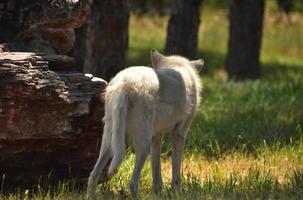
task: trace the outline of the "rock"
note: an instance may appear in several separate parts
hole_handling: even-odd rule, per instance
[[[65,70],[59,66],[73,66],[73,60],[69,56],[13,52],[0,53],[0,176],[5,175],[4,186],[37,184],[37,180],[56,181],[72,177],[79,180],[85,180],[88,176],[98,155],[102,128],[103,105],[102,92],[107,84],[104,80],[73,71]],[[54,71],[50,69],[58,69],[62,71]]]
[[[0,63],[21,63],[25,66],[32,69],[33,68],[41,67],[43,65],[48,65],[49,69],[52,70],[59,71],[63,70],[65,71],[69,70],[73,70],[75,66],[75,62],[74,58],[69,57],[69,56],[53,54],[36,53],[22,52],[4,52],[0,54]]]
[[[0,47],[0,51],[23,51],[53,53],[66,53],[72,48],[75,39],[74,28],[79,28],[85,23],[87,14],[88,0],[79,0],[75,1],[67,0],[38,0],[40,1],[24,0],[21,1],[15,0],[0,1],[0,43],[7,43],[8,49],[4,50]]]

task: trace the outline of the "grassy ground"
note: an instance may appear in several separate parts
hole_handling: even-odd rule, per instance
[[[228,32],[227,12],[223,10],[203,9],[202,24],[199,34],[199,46],[198,55],[206,60],[206,65],[201,75],[204,87],[202,104],[188,136],[182,170],[182,190],[178,193],[171,193],[169,182],[171,178],[170,155],[171,151],[169,137],[165,138],[163,147],[162,170],[164,178],[164,190],[161,196],[157,197],[150,191],[151,185],[150,163],[148,161],[143,170],[140,185],[140,198],[145,199],[271,199],[303,199],[303,14],[293,14],[293,23],[289,24],[285,21],[277,22],[277,14],[270,12],[266,13],[262,52],[261,57],[263,68],[262,79],[255,81],[239,82],[227,81],[224,69]],[[167,18],[161,18],[151,17],[132,17],[130,25],[130,42],[127,65],[146,65],[150,64],[149,55],[149,49],[156,48],[160,50],[164,49]],[[98,197],[108,199],[129,198],[128,182],[130,178],[134,161],[133,155],[129,153],[118,172],[111,181],[101,184],[98,193]],[[84,193],[62,183],[54,194],[41,189],[34,195],[34,199],[84,199]],[[11,194],[8,199],[27,199],[27,191],[20,191],[19,194]]]

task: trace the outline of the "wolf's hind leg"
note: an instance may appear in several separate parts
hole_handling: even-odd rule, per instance
[[[162,137],[159,133],[159,135],[156,134],[152,139],[151,148],[151,155],[152,169],[153,185],[153,189],[155,193],[157,193],[161,192],[163,181],[162,183],[161,168],[161,162],[160,158],[161,154],[161,143]]]
[[[180,174],[181,162],[184,150],[185,141],[186,135],[192,121],[193,117],[191,115],[189,118],[182,123],[178,124],[172,134],[172,181],[171,186],[173,191],[174,190],[179,189],[180,183]]]
[[[172,137],[172,185],[171,183],[172,190],[174,190],[179,189],[180,183],[180,173],[181,161],[183,154],[185,140],[185,136],[177,134],[173,134]]]
[[[145,161],[150,149],[151,139],[151,130],[147,128],[142,128],[144,129],[138,129],[137,133],[134,133],[132,139],[133,144],[136,157],[135,165],[131,180],[129,184],[130,189],[132,197],[136,197],[138,190],[138,184],[142,168],[143,168]]]
[[[97,184],[100,178],[101,173],[103,169],[109,160],[110,158],[111,153],[110,150],[111,132],[110,125],[109,123],[105,123],[104,130],[104,134],[103,134],[101,147],[98,159],[96,163],[95,164],[94,168],[90,174],[87,186],[87,196],[90,197],[94,196]]]

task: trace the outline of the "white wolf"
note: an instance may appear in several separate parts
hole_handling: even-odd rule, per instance
[[[138,182],[143,165],[150,150],[151,151],[152,165],[153,188],[157,193],[162,189],[162,183],[160,161],[160,156],[161,140],[164,133],[168,132],[172,132],[172,189],[176,189],[180,184],[180,168],[186,134],[197,110],[199,106],[201,85],[198,72],[202,67],[204,63],[203,59],[192,61],[180,56],[164,56],[154,49],[150,51],[153,68],[140,66],[138,67],[130,67],[120,72],[110,81],[105,93],[105,114],[104,121],[105,123],[100,153],[97,161],[89,177],[87,190],[89,198],[93,196],[102,170],[111,158],[112,158],[107,175],[111,177],[123,159],[126,149],[126,136],[131,137],[134,150],[136,157],[136,161],[132,177],[129,185],[132,196],[136,196],[138,188]]]

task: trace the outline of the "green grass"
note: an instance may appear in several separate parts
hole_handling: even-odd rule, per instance
[[[272,7],[266,14],[261,55],[262,69],[262,78],[256,81],[236,82],[226,80],[226,73],[224,69],[228,35],[227,11],[223,9],[216,10],[205,7],[202,12],[202,23],[200,28],[198,56],[205,59],[206,65],[201,75],[204,87],[201,107],[188,136],[182,168],[182,188],[180,192],[176,193],[171,192],[169,182],[171,178],[170,154],[171,150],[169,137],[165,137],[162,153],[162,172],[164,179],[164,189],[161,196],[156,196],[151,191],[151,182],[150,163],[146,162],[140,182],[140,198],[147,199],[303,199],[303,15],[298,13],[293,14],[293,23],[289,24],[285,21],[277,22],[277,16]],[[162,51],[165,44],[167,17],[144,16],[131,18],[130,27],[130,42],[127,60],[127,65],[150,65],[149,51],[152,47]],[[98,197],[106,199],[119,199],[130,198],[128,184],[131,175],[134,162],[134,155],[128,153],[117,174],[108,182],[104,182],[99,186]],[[85,190],[75,188],[72,184],[64,183],[55,188],[44,189],[37,187],[34,192],[21,190],[5,197],[9,199],[29,199],[31,194],[34,199],[84,199]]]
[[[291,139],[296,141],[303,135],[300,128],[303,124],[303,114],[302,110],[303,100],[302,80],[298,81],[278,82],[273,83],[266,81],[249,81],[241,83],[231,81],[227,82],[215,82],[211,79],[205,79],[205,87],[202,104],[199,113],[191,130],[191,137],[188,143],[188,149],[200,152],[205,151],[209,152],[213,147],[214,142],[220,147],[218,154],[231,149],[240,149],[253,152],[261,145],[265,142],[270,145],[280,142],[284,144],[289,144]],[[212,145],[209,147],[205,147],[209,141]],[[200,143],[201,148],[198,148]],[[196,133],[203,133],[201,135]]]

